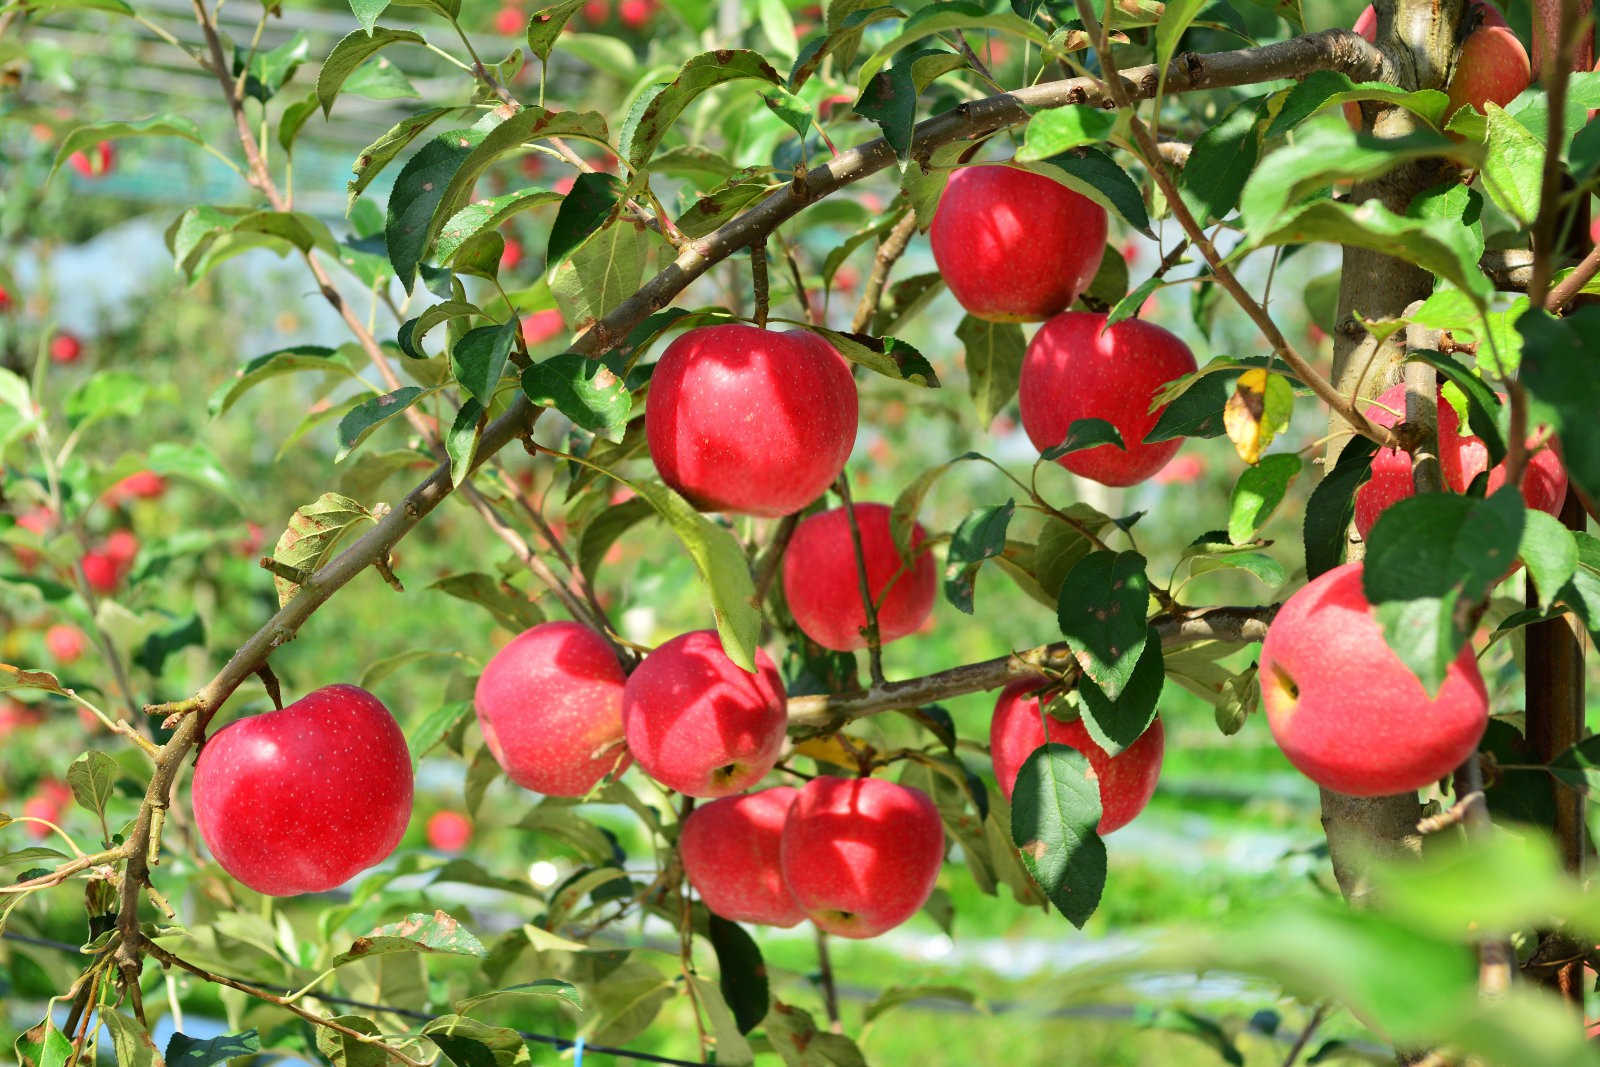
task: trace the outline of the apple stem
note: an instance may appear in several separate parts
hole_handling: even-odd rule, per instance
[[[749,248],[755,306],[754,311],[754,320],[757,327],[764,330],[767,326],[769,311],[769,282],[766,241],[764,237],[751,243]]]
[[[865,625],[862,629],[868,646],[870,678],[876,687],[886,684],[882,666],[881,641],[876,604],[873,597],[866,566],[862,537],[850,492],[847,475],[842,472],[834,486],[844,505],[849,524],[854,551],[857,574],[865,618]]]

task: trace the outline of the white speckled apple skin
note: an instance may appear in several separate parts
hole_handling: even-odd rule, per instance
[[[697,807],[683,825],[678,845],[687,877],[711,912],[733,921],[758,923],[791,928],[806,917],[784,882],[780,871],[779,847],[782,831],[798,791],[791,787],[779,786],[747,794],[717,799]]]

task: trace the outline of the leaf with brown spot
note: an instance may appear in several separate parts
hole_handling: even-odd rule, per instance
[[[1065,745],[1047,744],[1035,750],[1020,767],[1012,799],[1011,821],[1013,841],[1029,874],[1067,919],[1080,929],[1096,909],[1100,900],[1107,874],[1106,851],[1097,831],[1102,812],[1098,783],[1089,775],[1088,761],[1081,753]]]
[[[334,548],[350,528],[363,520],[377,522],[377,516],[354,500],[336,493],[325,493],[315,501],[296,510],[274,548],[273,558],[287,566],[312,573],[332,556]],[[275,579],[280,605],[287,604],[299,590],[299,584],[278,574]]]
[[[1260,368],[1253,368],[1240,375],[1233,394],[1226,402],[1223,414],[1224,428],[1242,460],[1253,465],[1258,462],[1263,451],[1288,426],[1293,405],[1293,391],[1286,379]]]
[[[488,953],[477,937],[444,911],[438,910],[432,914],[414,913],[397,922],[378,927],[369,934],[355,939],[350,948],[333,959],[330,966],[338,967],[358,959],[401,952],[428,952],[483,957]]]

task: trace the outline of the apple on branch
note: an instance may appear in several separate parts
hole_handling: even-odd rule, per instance
[[[678,845],[686,875],[710,911],[732,921],[760,923],[778,927],[792,927],[807,917],[790,892],[780,870],[780,839],[799,791],[791,787],[779,786],[743,795],[720,798],[695,808],[682,825]]]
[[[838,652],[866,648],[866,617],[849,512],[843,507],[805,517],[798,525],[784,555],[782,575],[785,599],[798,627],[821,646]],[[937,594],[937,567],[930,551],[916,548],[927,538],[921,524],[914,524],[910,538],[914,558],[909,562],[901,558],[890,528],[891,508],[878,502],[854,505],[870,594],[876,607],[880,644],[887,644],[918,630],[930,616]]]

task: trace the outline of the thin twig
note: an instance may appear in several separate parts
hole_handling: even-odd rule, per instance
[[[1292,1067],[1308,1044],[1311,1038],[1326,1017],[1329,1011],[1329,1005],[1324,1002],[1318,1004],[1306,1024],[1289,1050],[1283,1062],[1282,1067]]]
[[[841,1034],[842,1030],[837,988],[832,965],[827,932],[819,928],[815,928],[815,942],[818,962],[819,980],[830,1031]]]
[[[859,587],[865,618],[863,632],[868,649],[870,677],[874,685],[883,685],[885,681],[882,665],[881,636],[877,607],[869,578],[859,523],[850,493],[847,474],[842,471],[834,487],[843,502],[852,541]]]
[[[852,319],[851,330],[858,333],[867,330],[877,310],[890,273],[894,265],[904,253],[916,231],[916,214],[908,208],[905,214],[882,239],[875,254],[873,270],[866,283]]]

